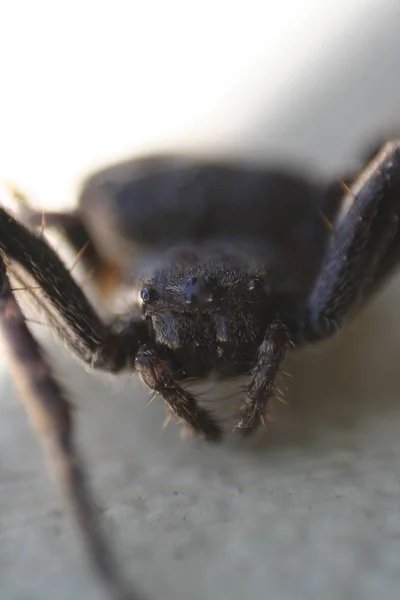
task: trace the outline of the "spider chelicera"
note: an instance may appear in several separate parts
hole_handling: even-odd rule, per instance
[[[46,213],[45,225],[59,229],[80,255],[101,293],[114,291],[124,315],[109,323],[103,322],[57,254],[36,230],[42,224],[42,215],[25,206],[21,213],[23,225],[0,207],[0,323],[11,368],[22,401],[51,461],[65,497],[73,508],[94,566],[108,589],[109,598],[132,600],[140,596],[125,585],[100,529],[73,440],[73,423],[68,399],[54,377],[39,344],[29,330],[8,278],[16,268],[35,283],[28,287],[55,333],[65,342],[73,354],[90,367],[115,373],[125,369],[137,372],[147,386],[162,398],[169,412],[189,430],[211,441],[219,441],[223,430],[211,411],[199,406],[194,395],[182,383],[185,379],[248,375],[248,388],[240,405],[235,428],[246,435],[261,426],[274,390],[274,381],[290,346],[297,347],[324,339],[339,329],[366,301],[400,260],[400,142],[391,142],[375,155],[358,178],[324,185],[285,171],[177,156],[152,157],[115,165],[88,178],[75,213]]]

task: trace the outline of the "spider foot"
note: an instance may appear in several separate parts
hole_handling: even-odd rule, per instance
[[[233,429],[234,432],[238,432],[243,437],[247,437],[253,434],[257,431],[265,428],[265,423],[267,419],[263,411],[259,410],[253,406],[249,404],[247,405],[240,411],[238,419]]]
[[[186,416],[185,419],[176,417],[168,406],[166,417],[162,425],[163,431],[173,419],[181,426],[180,436],[184,441],[188,436],[197,437],[204,437],[207,441],[214,442],[219,442],[222,438],[222,431],[218,424],[207,411],[202,411],[203,414],[199,416],[198,411],[196,417],[190,417]]]
[[[223,434],[221,428],[217,422],[209,412],[197,406],[196,409],[190,414],[186,414],[184,419],[179,420],[183,427],[182,430],[184,438],[189,433],[197,437],[200,436],[204,437],[208,442],[217,442],[221,441]]]
[[[143,382],[158,395],[162,398],[167,408],[179,424],[181,424],[190,432],[194,435],[203,436],[206,440],[214,442],[220,441],[222,437],[222,431],[216,420],[209,411],[199,406],[194,396],[180,386],[174,380],[170,374],[166,363],[158,357],[155,349],[143,346],[138,352],[135,362],[135,367]]]

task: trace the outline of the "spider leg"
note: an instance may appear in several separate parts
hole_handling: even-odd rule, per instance
[[[379,266],[376,276],[373,281],[370,285],[367,290],[367,294],[368,296],[372,294],[383,284],[385,279],[390,275],[394,268],[398,266],[400,262],[400,231],[394,238],[391,244],[383,258]]]
[[[34,235],[7,213],[4,209],[0,208],[0,254],[7,259],[12,259],[27,272],[41,291],[37,295],[32,292],[54,331],[67,345],[74,355],[93,368],[116,372],[132,364],[137,350],[147,338],[147,324],[141,321],[130,324],[129,332],[116,333],[99,318],[80,288],[56,253],[45,240]]]
[[[36,210],[31,207],[27,198],[21,191],[13,188],[12,193],[18,204],[18,218],[30,229],[34,229],[41,233],[50,228],[59,232],[79,258],[79,262],[95,284],[101,297],[107,299],[115,293],[123,277],[121,266],[100,255],[89,231],[79,210],[68,212],[45,212]]]
[[[275,379],[281,365],[285,357],[289,342],[289,337],[285,326],[277,316],[268,328],[263,341],[259,349],[257,365],[251,372],[251,378],[247,394],[240,408],[238,420],[235,427],[246,435],[250,434],[263,424],[264,417],[267,406],[273,392]]]
[[[305,314],[300,320],[300,330],[293,329],[293,341],[316,341],[332,334],[341,327],[351,314],[365,302],[384,276],[400,256],[400,142],[393,142],[387,144],[360,176],[351,189],[345,200],[349,208],[346,215],[339,221],[331,235],[330,245],[327,251],[326,257],[307,303]]]
[[[85,246],[85,251],[82,256],[82,260],[88,270],[98,268],[100,259],[90,240],[90,236],[88,231],[84,224],[78,211],[64,212],[56,212],[36,210],[32,207],[25,193],[12,185],[10,192],[18,207],[18,220],[30,229],[38,229],[42,234],[42,229],[53,228],[59,231],[66,239],[75,252],[77,253]]]
[[[160,395],[169,409],[177,419],[178,421],[183,423],[189,430],[196,434],[200,434],[210,441],[219,441],[222,435],[221,430],[209,411],[201,407],[199,407],[194,397],[175,382],[170,374],[166,364],[157,355],[156,351],[149,347],[143,346],[138,352],[135,362],[135,367],[143,382],[148,386],[150,390],[154,391]]]
[[[60,212],[52,212],[46,211],[44,214],[44,222],[45,228],[52,228],[58,230],[65,238],[75,252],[77,253],[85,246],[85,250],[82,256],[82,262],[87,270],[98,270],[100,265],[101,260],[91,242],[89,232],[82,221],[78,212],[70,212],[66,213]],[[31,208],[24,208],[22,215],[22,221],[31,228],[41,230],[43,223],[43,215],[42,211],[37,211]]]
[[[110,600],[139,600],[139,595],[128,589],[118,569],[115,558],[102,531],[83,467],[73,439],[74,428],[70,405],[62,389],[54,378],[47,361],[39,345],[27,327],[25,319],[11,290],[4,261],[0,257],[0,328],[5,344],[6,353],[15,384],[20,389],[20,398],[29,417],[32,426],[40,440],[52,471],[67,502],[76,519],[93,566],[108,590]]]
[[[122,265],[115,262],[100,255],[89,231],[85,224],[79,211],[68,213],[45,212],[45,226],[59,231],[73,250],[79,255],[79,261],[96,286],[99,295],[104,299],[110,299],[116,292],[123,278],[123,272]],[[29,223],[39,229],[42,227],[42,213],[40,212],[31,210]]]

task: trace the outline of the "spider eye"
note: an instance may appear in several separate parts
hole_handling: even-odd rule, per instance
[[[252,293],[257,292],[255,291],[261,290],[262,286],[262,282],[257,278],[253,278],[248,282],[247,287],[248,291]]]
[[[149,286],[146,286],[141,289],[139,294],[141,299],[143,303],[148,303],[154,300],[155,300],[157,294],[155,289]]]
[[[186,283],[185,300],[186,304],[193,304],[197,299],[201,291],[201,287],[197,277],[193,276],[188,279]]]

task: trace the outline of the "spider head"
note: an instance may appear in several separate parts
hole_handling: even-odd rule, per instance
[[[144,318],[151,320],[156,342],[172,349],[199,346],[211,349],[227,343],[231,345],[258,340],[265,330],[265,319],[269,312],[269,292],[265,277],[265,272],[260,268],[252,268],[246,263],[232,257],[214,258],[181,264],[165,265],[144,281],[138,292],[138,300]]]

